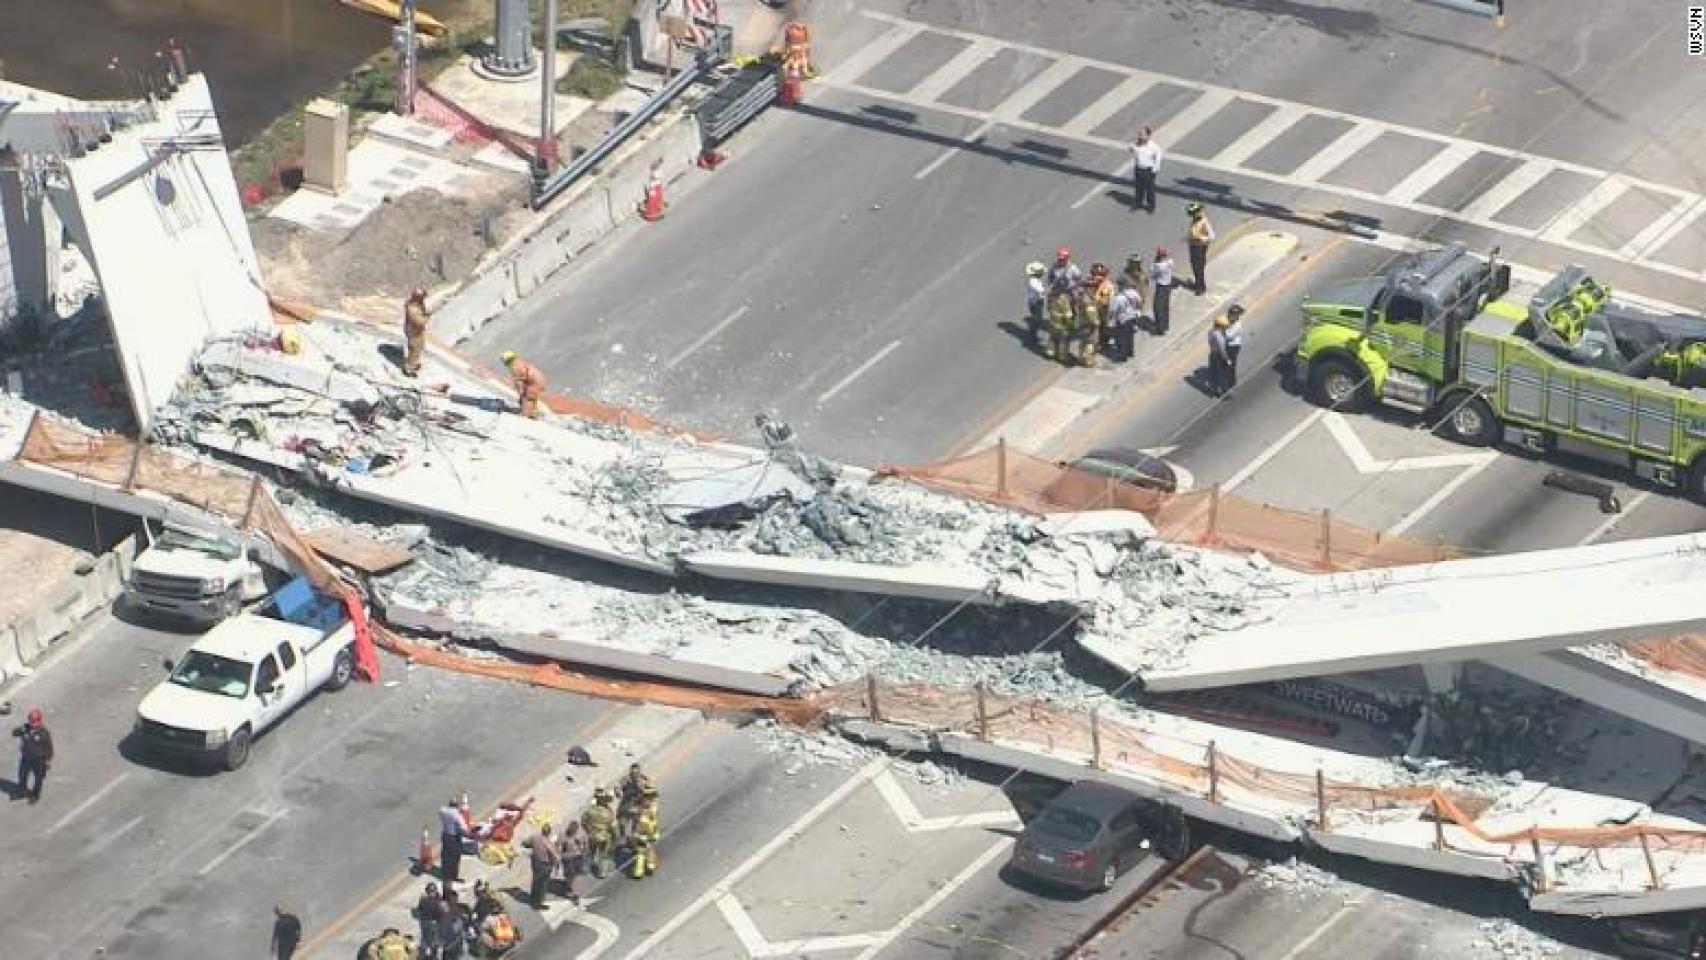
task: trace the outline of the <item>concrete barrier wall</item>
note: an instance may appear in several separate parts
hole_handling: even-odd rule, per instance
[[[106,608],[123,593],[131,565],[137,550],[136,536],[132,535],[98,558],[86,572],[73,575],[45,602],[33,612],[0,631],[0,681],[21,675],[60,640],[71,632],[87,617]]]
[[[697,124],[689,113],[673,112],[624,147],[603,168],[554,204],[536,228],[479,267],[473,275],[434,304],[434,324],[451,342],[462,342],[510,305],[532,293],[568,261],[636,215],[653,162],[661,160],[660,174],[666,182],[673,182],[693,170],[700,146]]]

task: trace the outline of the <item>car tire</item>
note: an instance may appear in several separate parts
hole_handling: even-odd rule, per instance
[[[1458,399],[1463,395],[1448,397],[1441,407],[1443,412],[1442,427],[1449,438],[1470,446],[1483,447],[1491,445],[1498,437],[1499,423],[1491,407],[1483,397],[1471,396],[1465,399]]]
[[[334,661],[332,671],[324,685],[326,690],[335,692],[344,688],[350,681],[353,675],[354,665],[352,652],[346,648],[338,653]]]
[[[1372,394],[1367,376],[1357,364],[1346,358],[1329,356],[1314,361],[1309,367],[1309,391],[1311,399],[1318,405],[1337,412],[1356,413],[1364,410],[1372,403]]]
[[[1104,870],[1101,876],[1099,884],[1099,890],[1103,892],[1111,890],[1117,881],[1118,877],[1118,867],[1117,862],[1110,862]]]
[[[249,757],[252,738],[251,730],[246,725],[234,732],[225,747],[221,759],[224,769],[228,771],[236,771],[244,765]]]
[[[1706,506],[1706,453],[1695,459],[1687,474],[1687,490],[1690,496],[1698,503]]]

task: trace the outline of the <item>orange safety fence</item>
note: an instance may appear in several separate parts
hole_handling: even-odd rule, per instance
[[[352,587],[309,546],[256,476],[226,469],[113,434],[91,434],[75,426],[38,415],[31,422],[16,458],[128,492],[145,491],[200,509],[226,520],[240,530],[258,532],[272,542],[294,569],[308,578],[319,591],[341,595],[349,607],[357,633],[356,653],[358,672],[369,680],[378,679],[378,663],[364,613]]]
[[[1623,650],[1658,667],[1706,681],[1706,638],[1698,634],[1684,634],[1673,637],[1621,644]]]
[[[1377,533],[1332,518],[1330,512],[1310,513],[1276,507],[1220,493],[1218,488],[1170,495],[1026,454],[1002,444],[966,456],[919,465],[886,467],[879,473],[905,478],[929,488],[1037,514],[1098,509],[1127,509],[1149,517],[1162,538],[1175,542],[1261,553],[1276,562],[1299,570],[1350,570],[1437,561],[1459,555],[1445,545]]]
[[[972,690],[952,690],[916,684],[891,685],[868,679],[817,693],[815,701],[828,716],[869,718],[939,731],[950,731],[993,741],[1021,742],[1047,751],[1087,756],[1097,768],[1127,767],[1181,791],[1197,794],[1219,804],[1229,788],[1314,811],[1330,831],[1334,813],[1413,810],[1417,818],[1441,823],[1436,843],[1449,848],[1442,826],[1450,822],[1475,839],[1487,844],[1552,844],[1586,848],[1635,846],[1706,852],[1706,827],[1662,827],[1640,822],[1605,826],[1544,825],[1538,822],[1517,830],[1495,832],[1480,825],[1478,815],[1491,804],[1491,798],[1477,793],[1429,786],[1374,786],[1275,769],[1229,753],[1212,743],[1191,743],[1106,718],[1022,698]],[[1201,752],[1201,762],[1179,757],[1178,752]],[[1172,750],[1161,749],[1162,740],[1172,740]]]

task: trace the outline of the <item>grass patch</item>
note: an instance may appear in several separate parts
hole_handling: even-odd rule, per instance
[[[303,104],[299,102],[246,142],[232,151],[233,169],[240,191],[253,184],[268,198],[279,190],[281,173],[300,166],[303,143]],[[337,86],[321,95],[350,107],[352,131],[367,115],[387,112],[394,106],[396,93],[397,52],[387,46],[355,68]],[[490,20],[447,24],[451,28],[445,38],[419,50],[418,72],[422,79],[430,80],[464,54],[476,48],[491,31]]]
[[[577,58],[556,85],[556,92],[600,101],[619,91],[623,85],[623,73],[619,68],[601,57],[583,54]]]

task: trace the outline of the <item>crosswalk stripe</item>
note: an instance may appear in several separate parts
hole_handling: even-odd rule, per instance
[[[898,50],[923,30],[923,24],[906,21],[885,21],[890,24],[887,30],[840,62],[822,78],[829,82],[855,82],[865,73]]]
[[[1276,107],[1263,119],[1218,153],[1213,159],[1214,163],[1230,167],[1240,167],[1254,155],[1305,117],[1309,111],[1300,105],[1285,104]]]
[[[1319,181],[1385,132],[1384,125],[1372,122],[1365,122],[1348,129],[1334,141],[1307,161],[1292,174],[1295,179],[1311,183]]]
[[[1154,129],[1154,141],[1162,145],[1163,149],[1184,139],[1189,133],[1233,101],[1235,97],[1234,92],[1223,88],[1208,88],[1201,90],[1196,100]]]
[[[1706,197],[1696,197],[1691,199],[1683,197],[1664,215],[1656,219],[1624,245],[1619,251],[1619,256],[1628,261],[1634,261],[1662,248],[1676,236],[1696,222],[1706,209]]]
[[[1146,75],[1133,75],[1127,77],[1114,87],[1076,115],[1060,128],[1067,136],[1084,137],[1103,124],[1123,107],[1132,102],[1153,84],[1153,78]]]
[[[1478,146],[1465,142],[1449,142],[1429,160],[1413,171],[1391,189],[1386,195],[1393,204],[1409,205],[1479,152]]]
[[[1530,158],[1484,192],[1459,213],[1460,218],[1473,222],[1491,222],[1497,213],[1557,169],[1553,162],[1544,158]]]
[[[1605,177],[1586,194],[1557,215],[1549,225],[1545,227],[1540,235],[1542,239],[1551,242],[1567,239],[1628,191],[1630,184],[1619,175],[1612,174]]]
[[[999,47],[993,40],[984,39],[975,41],[960,51],[922,80],[912,89],[911,94],[926,101],[936,100],[993,56]]]
[[[1079,72],[1086,63],[1080,58],[1071,56],[1063,56],[1008,96],[991,111],[994,115],[1000,117],[1018,117],[1032,108]]]

